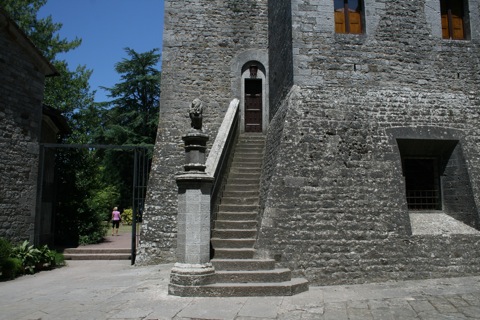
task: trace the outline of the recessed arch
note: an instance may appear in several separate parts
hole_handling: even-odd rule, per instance
[[[250,131],[254,126],[248,124],[252,119],[252,110],[257,108],[247,108],[245,104],[254,103],[258,103],[259,110],[253,112],[258,114],[254,116],[258,122],[258,128],[252,131],[265,133],[267,129],[269,120],[269,108],[268,104],[269,100],[268,96],[269,92],[268,79],[268,56],[266,51],[258,50],[248,50],[237,55],[233,61],[231,68],[232,84],[232,91],[235,97],[239,98],[240,104],[240,118],[241,132]]]
[[[265,67],[258,61],[250,61],[242,66],[241,83],[242,88],[241,105],[242,120],[241,121],[242,132],[264,132],[264,127],[266,129],[268,116],[266,116],[266,109],[265,107],[267,103],[266,94],[266,74]]]

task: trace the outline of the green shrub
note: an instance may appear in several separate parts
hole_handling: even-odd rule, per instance
[[[60,266],[64,266],[65,264],[65,258],[63,254],[58,252],[54,251],[55,255],[55,262],[54,266],[56,267]]]
[[[13,247],[11,256],[20,260],[25,271],[32,274],[35,273],[35,268],[41,263],[41,259],[42,255],[41,251],[33,246],[34,245],[29,245],[29,243],[26,239],[20,246]]]
[[[17,276],[23,273],[23,268],[21,259],[9,257],[8,258],[4,260],[1,266],[2,273],[1,277],[4,279],[13,279]]]
[[[92,232],[91,234],[85,235],[80,235],[79,238],[79,244],[82,245],[94,244],[98,243],[103,239],[105,232],[102,232],[102,233],[101,237],[100,234],[97,232]]]
[[[30,273],[34,273],[43,269],[48,268],[52,268],[58,265],[57,263],[57,259],[62,259],[58,257],[58,253],[54,250],[50,250],[47,245],[45,245],[39,248],[35,248],[32,244],[31,246],[28,241],[24,241],[21,245],[13,248],[11,256],[20,260],[23,268],[26,272]]]
[[[121,215],[122,223],[127,224],[125,225],[130,225],[132,224],[133,210],[131,209],[125,209]]]
[[[92,212],[88,209],[79,209],[81,220],[78,225],[79,243],[82,245],[100,243],[98,242],[102,241],[108,227],[104,222],[104,218],[102,214],[97,212],[97,213]]]
[[[0,238],[0,264],[1,266],[3,262],[10,257],[12,249],[11,243],[5,239],[4,238]]]
[[[27,240],[21,244],[10,249],[10,256],[1,263],[0,262],[0,267],[2,271],[2,278],[8,279],[12,279],[21,274],[26,273],[32,274],[39,271],[56,267],[61,266],[65,264],[63,254],[58,253],[54,250],[50,250],[47,245],[37,248],[32,245],[31,246]]]
[[[52,268],[56,266],[56,251],[52,250],[49,249],[47,245],[42,246],[44,247],[39,248],[40,254],[40,259],[39,263],[42,268]]]

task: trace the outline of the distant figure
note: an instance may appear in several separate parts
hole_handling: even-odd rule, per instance
[[[196,98],[197,99],[194,99],[189,109],[189,114],[191,121],[191,127],[197,130],[202,130],[202,122],[203,104],[200,99]]]
[[[116,227],[116,234],[118,237],[119,224],[120,226],[121,219],[121,215],[117,207],[114,207],[112,213],[112,236],[114,236],[114,232]]]

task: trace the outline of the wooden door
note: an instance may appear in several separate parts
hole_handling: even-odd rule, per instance
[[[262,132],[262,79],[245,79],[245,132]]]

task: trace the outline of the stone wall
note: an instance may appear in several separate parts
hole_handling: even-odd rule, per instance
[[[204,130],[214,137],[230,100],[240,93],[240,69],[249,59],[254,60],[268,50],[267,76],[269,80],[270,117],[261,187],[261,220],[257,245],[258,255],[274,257],[279,263],[306,277],[314,284],[359,283],[369,281],[480,274],[480,251],[474,249],[480,242],[480,234],[413,234],[406,198],[401,153],[396,139],[435,139],[437,146],[446,140],[445,147],[456,146],[453,152],[442,151],[446,165],[442,183],[444,195],[443,212],[478,229],[480,198],[479,64],[480,0],[469,0],[470,23],[468,40],[462,41],[442,40],[438,0],[364,0],[364,33],[359,35],[334,33],[333,0],[210,1],[166,1],[160,121],[138,257],[138,264],[175,261],[177,197],[174,175],[183,169],[181,137],[189,127],[187,109],[191,101],[197,97],[206,103]]]
[[[293,83],[293,65],[292,36],[292,13],[290,0],[278,0],[276,1],[269,1],[269,54],[270,74],[269,72],[270,96],[270,118],[273,118],[282,100],[286,95]]]
[[[449,129],[460,132],[459,140],[464,160],[460,159],[461,179],[468,177],[472,201],[468,205],[478,222],[480,164],[479,131],[479,45],[476,35],[480,26],[472,16],[470,39],[465,41],[442,40],[437,31],[441,19],[430,1],[365,0],[366,31],[363,35],[334,34],[332,0],[292,0],[294,84],[285,112],[279,112],[270,124],[268,141],[280,141],[276,150],[267,152],[266,164],[274,163],[264,195],[264,210],[258,245],[260,252],[276,258],[280,264],[292,268],[294,272],[305,276],[314,284],[352,283],[390,279],[407,279],[443,276],[454,276],[480,273],[480,254],[475,248],[480,240],[480,235],[412,235],[406,200],[401,158],[396,141],[400,136],[391,135],[392,130],[398,128],[424,128],[415,132],[433,131],[439,134],[439,139],[451,139],[450,135],[440,133]],[[470,0],[471,13],[478,12],[479,1]],[[416,138],[426,139],[420,133]]]
[[[137,263],[142,264],[175,261],[177,197],[174,175],[183,170],[183,152],[181,136],[189,129],[188,108],[193,99],[199,98],[205,103],[204,118],[204,131],[210,135],[210,146],[214,138],[230,102],[242,90],[238,87],[242,64],[248,62],[248,52],[267,51],[267,0],[223,1],[199,0],[166,0],[165,5],[165,16],[164,39],[162,58],[162,69],[161,100],[159,126],[148,190]],[[232,66],[239,66],[236,71]]]
[[[7,21],[0,11],[0,71],[0,143],[0,147],[2,154],[0,158],[0,237],[4,237],[15,243],[27,240],[34,242],[35,211],[37,198],[37,185],[40,130],[42,115],[42,104],[44,85],[44,73],[40,71],[38,65],[26,49],[17,42],[21,37],[12,35]]]

